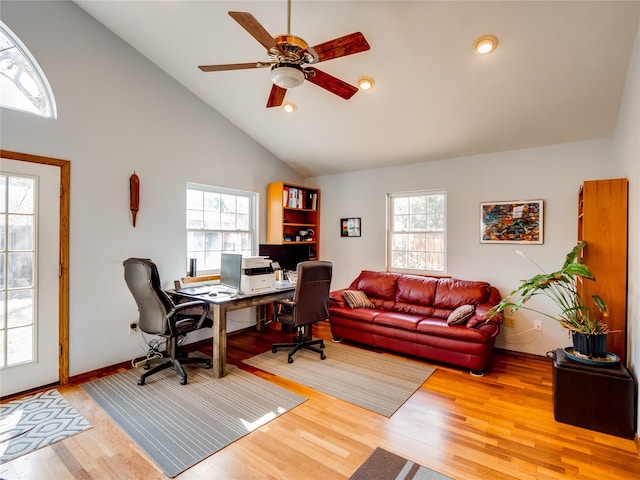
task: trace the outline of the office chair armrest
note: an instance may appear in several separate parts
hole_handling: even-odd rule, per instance
[[[201,328],[206,320],[209,312],[209,303],[205,301],[200,300],[196,300],[183,303],[176,304],[172,310],[166,315],[170,323],[172,330],[175,325],[175,314],[187,309],[194,308],[202,308],[202,312],[198,321],[197,329]]]
[[[286,308],[288,314],[293,312],[296,306],[296,302],[292,299],[283,299],[279,300],[275,300],[273,303],[274,311],[274,320],[278,322],[280,312],[282,308]]]
[[[174,309],[173,307],[172,312],[177,312],[182,310],[186,308],[199,307],[203,307],[207,309],[208,311],[209,307],[209,303],[203,300],[196,300],[192,301],[175,304]]]

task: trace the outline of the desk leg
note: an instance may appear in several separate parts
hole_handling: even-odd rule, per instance
[[[212,366],[214,378],[222,378],[226,373],[226,328],[226,309],[216,304],[212,304],[211,307],[213,311],[213,343]]]
[[[266,317],[266,306],[264,305],[259,305],[255,307],[256,309],[256,331],[263,331],[264,329]]]

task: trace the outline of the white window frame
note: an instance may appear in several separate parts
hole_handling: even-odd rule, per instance
[[[186,250],[186,264],[188,269],[190,258],[198,258],[197,276],[219,274],[220,257],[217,261],[218,268],[208,268],[204,258],[205,252],[216,252],[241,253],[246,256],[251,255],[255,255],[258,250],[259,234],[258,214],[259,196],[258,192],[253,192],[188,182],[186,187],[185,196],[188,196],[188,190],[194,190],[246,198],[249,200],[249,211],[248,230],[240,229],[236,230],[219,228],[192,228],[188,227],[189,209],[188,201],[185,206],[185,223],[187,239]],[[214,249],[208,250],[205,245],[205,250],[195,255],[189,249],[189,236],[191,232],[218,233],[226,234],[231,233],[247,233],[250,235],[249,244],[249,248],[243,248],[235,244],[233,249],[225,248],[223,244],[219,249]]]
[[[445,275],[447,270],[447,194],[446,190],[440,189],[432,190],[392,193],[387,194],[387,271],[403,273],[418,274]],[[416,229],[409,226],[401,230],[394,231],[394,216],[398,213],[394,211],[394,199],[406,198],[422,197],[425,196],[443,196],[442,230],[423,228],[425,229]],[[427,268],[426,262],[423,268],[410,268],[405,265],[394,265],[394,237],[402,235],[410,235],[412,234],[432,236],[441,236],[440,240],[442,251],[434,250],[430,251],[426,242],[424,254],[434,253],[442,255],[442,269]],[[425,212],[425,216],[429,215]],[[408,248],[405,252],[409,252]]]
[[[9,29],[7,25],[0,21],[0,107],[26,112],[47,118],[56,119],[57,115],[55,100],[50,84],[35,58],[14,32]]]

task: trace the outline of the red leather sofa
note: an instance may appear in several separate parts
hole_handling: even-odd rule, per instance
[[[485,282],[368,271],[364,270],[351,284],[348,288],[331,292],[330,313],[330,327],[335,341],[343,339],[426,359],[470,369],[472,374],[481,374],[490,369],[495,338],[499,332],[503,317],[500,313],[489,320],[486,316],[489,309],[500,302],[501,296],[496,288]],[[350,308],[343,296],[344,290],[356,290],[364,293],[373,304],[373,308]],[[453,325],[448,323],[449,315],[461,305],[473,305],[473,313],[464,323]]]

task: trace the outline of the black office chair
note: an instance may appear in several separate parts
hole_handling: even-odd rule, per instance
[[[212,321],[207,317],[209,310],[209,304],[205,301],[198,300],[175,304],[171,298],[162,289],[157,267],[150,259],[130,258],[123,262],[125,280],[137,304],[139,313],[138,328],[144,333],[161,336],[166,339],[166,352],[158,365],[142,374],[137,385],[144,385],[147,378],[155,373],[168,368],[173,367],[181,377],[181,385],[187,384],[187,374],[183,368],[183,364],[194,363],[204,363],[206,368],[211,368],[211,358],[188,357],[179,347],[179,337],[183,336],[190,332],[206,327],[212,327]]]
[[[312,340],[312,324],[317,321],[326,320],[329,316],[328,307],[330,286],[332,275],[332,263],[325,261],[308,261],[297,264],[297,283],[293,299],[287,299],[274,302],[274,310],[275,320],[296,328],[297,332],[292,343],[276,343],[271,346],[273,354],[280,348],[292,348],[288,354],[288,363],[294,363],[293,354],[301,349],[307,349],[319,353],[322,360],[326,358],[324,351],[324,343],[322,339]],[[304,333],[308,328],[308,333]]]

